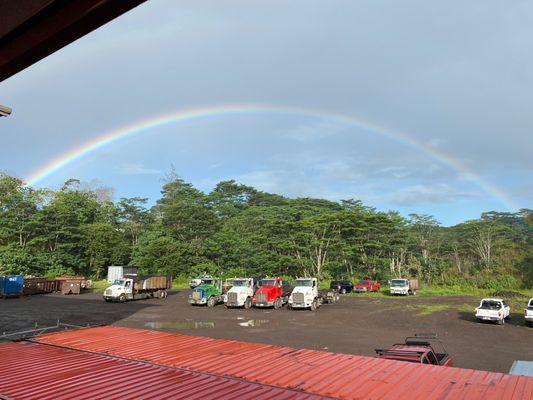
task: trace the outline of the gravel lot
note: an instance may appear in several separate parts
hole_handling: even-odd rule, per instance
[[[189,306],[186,301],[188,290],[171,293],[167,299],[154,299],[128,302],[123,304],[103,302],[99,293],[87,293],[77,296],[39,295],[14,299],[0,300],[0,332],[10,332],[31,327],[36,323],[42,326],[55,324],[57,320],[78,325],[111,324],[133,327],[165,330],[187,334],[259,342],[296,347],[373,356],[375,348],[382,348],[399,341],[416,332],[437,333],[451,355],[455,366],[485,370],[507,372],[514,360],[533,360],[533,328],[525,327],[521,309],[514,309],[511,320],[504,326],[474,322],[473,311],[480,299],[467,297],[429,297],[389,298],[344,296],[338,304],[325,305],[315,312],[307,311],[240,309],[227,309],[222,305],[212,308]]]

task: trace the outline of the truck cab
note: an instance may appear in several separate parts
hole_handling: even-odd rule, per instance
[[[482,299],[479,306],[475,310],[475,316],[478,322],[487,321],[498,322],[496,323],[500,325],[504,325],[505,321],[510,318],[510,307],[507,302],[501,299],[496,299],[488,298],[486,299]]]
[[[418,280],[414,279],[396,278],[389,281],[389,289],[391,295],[416,295],[418,288]]]
[[[407,337],[403,343],[398,343],[393,345],[387,349],[375,349],[378,358],[408,362],[445,366],[452,366],[452,360],[441,341],[438,341],[436,334],[415,334],[415,336]]]
[[[277,310],[287,303],[291,288],[289,284],[279,277],[267,278],[262,279],[259,287],[253,297],[253,305],[258,308],[265,307],[273,307]]]
[[[525,309],[524,310],[524,316],[526,324],[527,325],[531,327],[532,325],[533,327],[533,298],[531,298],[528,302],[528,303]]]
[[[122,302],[133,299],[133,291],[134,281],[132,278],[124,277],[125,278],[116,279],[111,286],[108,287],[104,292],[104,300],[109,301],[118,301]]]
[[[206,305],[209,307],[213,307],[217,304],[223,302],[222,285],[222,280],[210,277],[203,277],[200,285],[194,288],[188,299],[189,304],[194,305]]]
[[[250,309],[253,303],[253,298],[255,291],[254,278],[236,278],[232,280],[232,287],[228,291],[224,297],[226,307],[243,307],[246,309]]]
[[[305,277],[296,279],[295,286],[289,298],[289,308],[294,309],[310,309],[314,311],[320,307],[321,303],[318,291],[318,282],[317,278]]]

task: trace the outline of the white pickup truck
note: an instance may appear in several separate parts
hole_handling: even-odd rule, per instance
[[[493,299],[489,298],[487,299],[482,299],[479,306],[475,310],[475,316],[478,321],[496,321],[499,325],[503,325],[506,320],[510,318],[510,307],[504,300],[500,299]]]
[[[531,298],[528,303],[528,304],[524,310],[524,316],[526,324],[527,325],[533,327],[533,298]]]
[[[254,278],[236,278],[232,280],[232,287],[228,291],[224,297],[224,301],[227,307],[243,307],[247,309],[251,308],[253,303],[253,296],[256,288],[254,284]]]

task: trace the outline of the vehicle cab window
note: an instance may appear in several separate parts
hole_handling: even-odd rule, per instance
[[[437,365],[438,363],[438,361],[435,356],[432,352],[431,352],[427,354],[427,358],[428,358],[430,364]]]

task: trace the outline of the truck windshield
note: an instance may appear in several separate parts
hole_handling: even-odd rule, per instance
[[[261,281],[261,286],[275,286],[275,282],[277,282],[273,279],[266,279]]]
[[[371,283],[371,281],[367,280],[362,280],[358,283],[362,285],[370,285]]]
[[[482,309],[499,310],[501,307],[501,302],[495,301],[491,301],[483,300],[481,306]]]
[[[214,281],[210,279],[202,279],[202,284],[209,285],[215,284],[214,283]]]
[[[407,285],[407,281],[403,279],[395,279],[391,280],[390,286],[393,287],[405,286]]]
[[[311,280],[298,279],[297,281],[296,279],[296,286],[313,287],[313,281]]]
[[[236,287],[247,287],[248,285],[248,281],[246,280],[234,280],[233,282],[233,286]]]
[[[124,282],[126,281],[123,280],[115,280],[113,284],[113,285],[124,286]]]

